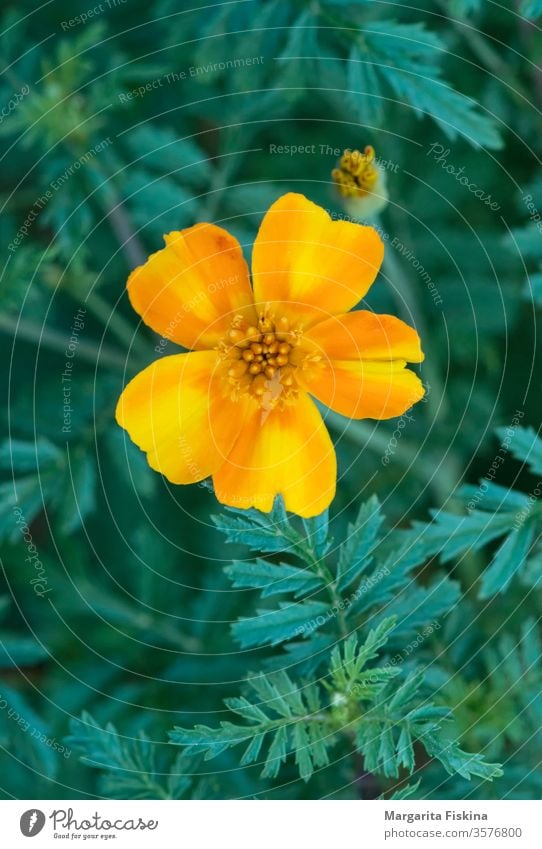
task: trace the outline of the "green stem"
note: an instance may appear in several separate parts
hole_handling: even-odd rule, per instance
[[[337,608],[337,620],[339,627],[340,634],[344,639],[348,634],[348,628],[344,614],[341,605],[343,601],[342,597],[337,588],[337,581],[333,576],[331,571],[327,566],[323,558],[319,558],[313,553],[311,560],[311,564],[314,570],[324,583],[333,606]]]
[[[0,332],[13,336],[14,340],[19,338],[39,346],[43,346],[58,353],[65,354],[68,339],[65,334],[54,329],[49,328],[29,320],[21,319],[7,315],[0,315]],[[77,356],[94,364],[98,362],[121,370],[125,370],[126,360],[125,355],[104,345],[100,345],[99,349],[93,344],[80,340],[77,347]]]
[[[234,170],[234,157],[227,157],[222,162],[221,166],[215,170],[215,174],[206,199],[201,216],[201,220],[206,221],[213,221],[216,216],[220,203],[223,189],[227,186],[229,179],[232,175]]]
[[[121,249],[124,253],[130,268],[136,267],[145,263],[147,258],[147,254],[132,226],[131,222],[123,207],[123,201],[112,182],[112,178],[104,171],[95,158],[88,163],[89,169],[89,180],[96,192],[96,196],[104,212]],[[80,148],[73,150],[81,156]]]
[[[111,305],[96,292],[92,291],[87,294],[84,302],[96,318],[103,324],[105,329],[113,333],[126,351],[132,350],[140,359],[145,366],[149,360],[149,349],[146,343],[137,333],[129,321],[113,309]]]

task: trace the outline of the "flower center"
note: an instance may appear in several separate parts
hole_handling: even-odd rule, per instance
[[[298,394],[293,356],[300,337],[300,331],[291,328],[289,320],[283,316],[277,319],[266,311],[260,313],[257,326],[250,325],[240,316],[236,316],[226,337],[219,345],[225,364],[225,375],[228,394],[235,400],[245,393],[249,393],[266,409],[271,409],[279,404],[292,402]]]

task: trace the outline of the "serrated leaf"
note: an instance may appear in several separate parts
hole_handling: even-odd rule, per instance
[[[522,462],[526,463],[534,474],[538,475],[542,475],[542,440],[532,427],[519,427],[514,430],[513,437],[509,437],[507,428],[500,428],[496,431],[503,441],[506,440],[511,454]]]
[[[259,610],[257,616],[248,618],[242,618],[232,625],[232,633],[237,642],[244,648],[267,645],[276,645],[297,635],[307,636],[326,622],[325,615],[330,608],[322,602],[310,601],[295,604],[283,603],[277,610]],[[319,617],[325,621],[319,622]]]
[[[346,85],[347,89],[346,98],[352,111],[353,118],[364,126],[379,127],[383,117],[383,102],[381,88],[376,70],[370,61],[363,57],[357,45],[353,45],[349,57],[347,68]]]
[[[299,533],[292,527],[284,509],[282,498],[278,496],[275,500],[273,508],[270,514],[263,514],[254,509],[244,510],[229,508],[222,515],[210,516],[217,528],[225,534],[228,542],[239,543],[247,546],[250,550],[266,553],[289,552],[296,553],[298,549],[303,550],[303,541]]]
[[[430,755],[438,759],[450,775],[456,773],[466,778],[477,776],[486,780],[490,781],[503,775],[503,771],[499,764],[486,763],[482,755],[464,752],[456,743],[440,739],[432,732],[427,732],[419,738]]]
[[[504,592],[508,587],[513,577],[522,569],[534,539],[535,526],[533,521],[525,520],[520,526],[509,534],[496,553],[490,564],[484,572],[481,579],[481,586],[479,592],[479,599],[486,599],[497,593]]]
[[[418,537],[426,549],[427,557],[439,554],[441,560],[444,564],[469,549],[478,549],[507,532],[514,522],[516,514],[507,512],[499,513],[492,513],[482,510],[476,510],[469,515],[464,516],[438,511],[433,511],[434,518],[431,524],[425,525],[419,522],[413,522],[411,533],[413,537]]]
[[[284,725],[279,727],[274,735],[266,760],[264,769],[262,773],[262,777],[275,778],[278,774],[281,764],[285,761],[287,753],[288,738],[287,733],[287,729]]]
[[[528,495],[483,479],[478,486],[469,484],[461,486],[457,494],[468,509],[472,504],[472,509],[477,509],[481,507],[486,510],[505,512],[520,511],[528,504]]]
[[[310,743],[306,729],[302,723],[297,723],[293,726],[292,737],[292,745],[295,751],[295,760],[299,770],[300,776],[306,783],[311,777],[314,770],[311,755]]]
[[[240,763],[244,766],[256,762],[259,756],[266,734],[262,733],[254,736],[244,753]]]
[[[317,517],[308,519],[304,519],[303,523],[309,546],[313,551],[317,558],[323,557],[326,553],[329,547],[328,535],[329,533],[329,514],[327,509]]]
[[[367,44],[369,54],[380,74],[384,77],[401,102],[410,104],[418,115],[430,116],[441,126],[446,135],[453,140],[460,134],[476,147],[483,146],[494,149],[501,148],[502,142],[494,120],[480,113],[478,105],[471,98],[456,91],[439,77],[439,68],[435,60],[445,47],[437,35],[429,31],[421,24],[405,24],[387,20],[368,23],[363,29],[363,37]]]
[[[247,588],[262,589],[262,598],[284,593],[293,593],[295,599],[310,593],[324,584],[322,579],[307,568],[303,569],[285,564],[274,564],[260,559],[253,561],[234,561],[224,570],[231,580],[235,588]]]
[[[338,589],[342,592],[366,570],[372,559],[372,553],[384,518],[380,513],[380,506],[376,496],[372,496],[369,500],[362,504],[355,522],[348,525],[346,539],[340,549],[337,571],[338,581]]]

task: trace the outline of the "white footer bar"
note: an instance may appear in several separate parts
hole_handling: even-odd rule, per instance
[[[135,846],[174,849],[218,846],[222,849],[288,849],[305,846],[316,849],[344,846],[350,849],[382,849],[438,849],[448,847],[500,847],[504,849],[540,849],[542,842],[541,825],[542,801],[439,802],[317,801],[66,801],[0,801],[0,845],[11,848],[22,846],[47,847],[71,844],[118,847]]]

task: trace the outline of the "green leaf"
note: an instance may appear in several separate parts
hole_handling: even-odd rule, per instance
[[[510,533],[499,548],[487,569],[483,572],[479,594],[479,598],[486,599],[495,594],[504,592],[508,587],[514,575],[520,571],[524,565],[535,535],[535,522],[526,520],[516,529]]]
[[[542,440],[532,427],[517,427],[511,439],[508,435],[508,428],[497,428],[497,433],[503,441],[509,442],[509,450],[512,455],[522,462],[526,463],[535,475],[542,475]]]
[[[277,65],[278,69],[276,83],[277,87],[284,90],[284,95],[291,103],[302,96],[304,86],[310,83],[311,65],[304,57],[314,55],[315,50],[313,30],[310,26],[315,24],[312,8],[306,8],[288,28],[288,36],[286,44],[281,54],[277,59]]]
[[[379,127],[383,119],[383,100],[378,75],[372,63],[363,57],[357,45],[353,45],[350,54],[347,67],[346,85],[348,90],[346,94],[346,100],[352,112],[353,119],[365,126],[374,127]]]
[[[111,723],[103,727],[88,713],[84,712],[79,720],[72,721],[71,734],[66,741],[79,753],[81,762],[103,772],[102,785],[104,794],[110,798],[123,799],[160,799],[179,798],[186,794],[192,783],[190,777],[186,773],[195,762],[184,753],[176,757],[170,769],[160,768],[159,759],[156,746],[147,739],[142,732],[133,737],[122,737]]]
[[[462,485],[457,493],[468,509],[470,505],[477,510],[480,506],[489,511],[505,512],[518,511],[522,510],[529,502],[528,496],[506,487],[504,487],[484,479],[479,485]]]
[[[526,300],[532,300],[538,308],[542,307],[542,271],[529,276],[524,290],[523,295]]]
[[[490,781],[503,775],[503,771],[499,764],[486,763],[482,755],[468,753],[462,750],[457,743],[446,740],[433,732],[426,732],[419,738],[429,754],[439,760],[450,775],[456,773],[466,778],[476,776]]]
[[[64,451],[47,440],[39,439],[34,443],[14,440],[3,444],[0,450],[0,468],[12,468],[15,480],[0,484],[0,504],[3,508],[0,520],[0,535],[15,542],[43,509],[51,510],[58,518],[58,530],[64,534],[72,533],[94,509],[96,475],[94,457],[85,449],[79,449],[70,454],[67,446]]]
[[[139,125],[126,134],[124,139],[133,157],[132,166],[139,163],[143,168],[152,170],[162,175],[173,176],[184,185],[189,185],[201,189],[212,180],[212,169],[207,153],[199,147],[195,140],[187,137],[181,137],[172,127],[160,127],[154,121],[151,125]]]
[[[278,610],[259,610],[257,616],[248,618],[240,618],[232,627],[232,633],[237,642],[244,648],[267,645],[276,645],[297,635],[308,636],[324,624],[329,606],[321,602],[312,601],[295,603],[282,603]]]
[[[383,521],[383,517],[380,513],[380,506],[377,497],[373,495],[370,499],[362,504],[355,522],[348,525],[346,539],[340,549],[337,571],[338,581],[338,588],[342,592],[366,570],[372,560],[372,553],[376,544],[379,531]]]
[[[519,7],[519,13],[529,19],[534,20],[541,16],[542,16],[542,0],[522,0]]]
[[[450,17],[462,16],[480,11],[481,5],[481,0],[450,0],[450,10],[451,14]]]
[[[62,468],[63,462],[63,454],[59,448],[46,439],[39,439],[34,442],[28,442],[15,439],[3,442],[0,448],[0,469],[14,472],[20,474],[37,471],[40,467],[55,466]]]
[[[267,553],[271,553],[291,551],[295,553],[298,548],[303,548],[303,540],[300,534],[292,527],[284,509],[282,500],[280,496],[275,499],[273,510],[267,515],[253,509],[247,510],[240,510],[228,507],[226,513],[211,518],[217,528],[225,534],[228,542],[245,544],[250,550]]]
[[[293,728],[292,741],[292,745],[295,751],[295,761],[298,767],[300,776],[304,781],[308,781],[312,776],[314,769],[311,754],[310,742],[306,728],[302,723],[296,723]]]
[[[284,593],[293,593],[295,599],[310,593],[323,585],[322,579],[307,568],[303,569],[285,564],[272,564],[260,558],[253,561],[234,561],[224,570],[236,588],[247,588],[262,589],[262,598]]]
[[[317,687],[313,685],[299,690],[284,670],[266,675],[252,676],[247,683],[259,700],[258,705],[246,700],[227,700],[226,704],[242,715],[251,725],[242,726],[223,721],[216,729],[201,725],[192,729],[176,727],[169,735],[173,743],[189,747],[187,751],[204,753],[207,760],[218,756],[231,747],[248,742],[241,761],[244,764],[254,763],[263,751],[264,744],[268,744],[267,754],[264,759],[263,778],[275,778],[290,752],[295,752],[295,761],[302,779],[308,781],[312,775],[315,767],[324,766],[328,761],[326,747],[332,743],[332,737],[326,730]]]
[[[420,24],[405,24],[384,20],[364,25],[363,34],[370,57],[402,103],[409,103],[418,115],[432,117],[452,141],[461,135],[476,147],[484,146],[495,150],[503,145],[494,120],[478,111],[478,106],[472,98],[458,92],[440,78],[440,71],[436,63],[445,47],[438,37],[428,31]]]
[[[56,446],[45,440],[38,440],[34,443],[15,441],[5,442],[0,450],[0,464],[2,468],[12,470],[13,479],[0,485],[0,538],[16,541],[32,522],[47,503],[54,506],[59,494],[66,468],[64,455]]]
[[[0,669],[16,668],[35,665],[49,659],[50,655],[46,648],[38,643],[33,637],[28,637],[12,632],[0,631]]]
[[[425,548],[427,557],[439,554],[442,562],[446,563],[470,549],[480,549],[496,538],[508,532],[516,517],[515,513],[508,512],[498,513],[492,513],[482,510],[477,510],[466,516],[457,515],[441,511],[432,511],[434,516],[433,522],[427,525],[419,522],[413,522],[411,534],[413,538],[419,538]]]
[[[304,519],[303,522],[308,544],[314,553],[316,558],[324,557],[329,548],[330,544],[328,539],[329,527],[329,514],[327,508],[323,513],[316,517],[308,519]]]
[[[74,452],[68,459],[67,482],[58,507],[58,518],[60,531],[64,534],[68,534],[78,529],[95,509],[96,484],[97,480],[96,471],[96,465],[94,457],[87,452]]]
[[[265,766],[262,772],[262,778],[276,778],[279,772],[281,764],[285,762],[288,750],[288,733],[286,725],[281,725],[277,730],[270,745],[268,755],[265,762]]]
[[[389,617],[381,622],[376,628],[370,631],[364,643],[360,645],[355,634],[333,649],[330,660],[330,671],[334,685],[339,691],[346,692],[352,690],[360,682],[360,675],[366,664],[377,656],[378,652],[386,643],[396,624],[395,618]]]
[[[11,602],[10,598],[6,595],[7,596],[0,596],[0,622],[4,619],[6,614],[9,610],[11,606]]]
[[[142,169],[133,169],[126,180],[124,190],[127,205],[131,212],[131,216],[140,229],[149,234],[151,238],[161,241],[164,233],[170,231],[173,226],[179,230],[192,224],[195,212],[193,195],[168,176],[157,176]]]
[[[8,742],[8,747],[13,759],[20,759],[28,768],[44,777],[53,778],[57,775],[59,766],[62,762],[65,754],[64,749],[56,740],[53,732],[46,721],[30,704],[25,695],[6,683],[2,683],[0,690],[2,705],[0,712],[0,738]]]
[[[402,800],[414,797],[417,792],[421,782],[419,780],[413,784],[408,784],[395,791],[390,795],[386,797],[382,795],[378,798],[383,801],[389,801]]]

